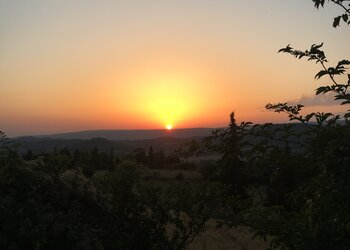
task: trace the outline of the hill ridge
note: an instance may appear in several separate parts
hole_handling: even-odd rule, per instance
[[[166,137],[182,138],[199,137],[207,136],[211,134],[211,131],[216,128],[180,128],[178,129],[167,130],[165,129],[135,129],[115,130],[111,129],[95,130],[86,130],[71,132],[59,133],[40,135],[25,136],[17,137],[17,139],[24,138],[42,138],[65,139],[86,139],[101,138],[111,140],[123,141],[128,140],[139,140],[154,139]]]

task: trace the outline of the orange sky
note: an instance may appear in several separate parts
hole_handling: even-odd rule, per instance
[[[350,57],[348,27],[332,28],[332,17],[338,14],[338,9],[332,8],[318,11],[314,9],[312,1],[299,0],[286,2],[278,0],[258,1],[234,1],[184,0],[78,1],[0,1],[0,129],[11,135],[38,134],[91,129],[139,129],[162,128],[171,123],[174,128],[197,127],[216,127],[225,126],[230,112],[235,111],[239,121],[268,122],[282,122],[287,120],[284,116],[266,112],[263,108],[267,102],[293,101],[303,97],[312,99],[317,83],[312,79],[319,68],[311,63],[296,60],[289,56],[275,53],[289,42],[302,50],[314,43],[323,42],[332,62]],[[325,109],[309,101],[310,110]],[[337,111],[333,105],[330,110]]]

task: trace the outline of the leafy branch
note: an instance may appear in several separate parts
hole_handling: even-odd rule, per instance
[[[342,100],[341,105],[348,104],[350,103],[350,94],[348,90],[350,86],[350,74],[347,74],[347,82],[340,83],[336,81],[335,76],[346,75],[347,66],[350,65],[350,60],[342,60],[338,62],[336,66],[332,67],[327,67],[326,63],[328,63],[325,53],[321,50],[323,43],[319,44],[313,44],[309,50],[304,51],[293,49],[289,44],[284,48],[280,49],[278,52],[288,53],[299,59],[305,58],[309,61],[314,61],[321,64],[322,69],[315,75],[315,79],[319,79],[325,76],[329,77],[332,83],[330,85],[322,86],[316,89],[316,95],[323,94],[330,92],[334,92],[334,100]],[[284,112],[288,113],[290,120],[298,120],[304,123],[308,123],[309,119],[303,122],[303,117],[299,116],[299,112],[303,106],[299,105],[292,107],[287,108],[286,104],[282,104],[274,105],[268,104],[265,108],[274,110],[277,112],[285,111]],[[324,122],[323,116],[320,113],[316,114],[313,113],[305,118],[310,118],[316,115],[317,121]],[[350,117],[350,113],[346,113],[344,117],[346,118]],[[326,114],[327,118],[332,115]]]
[[[350,24],[350,4],[346,3],[349,2],[350,2],[349,0],[328,0],[328,2],[332,2],[337,5],[341,7],[343,9],[344,13],[334,18],[333,25],[335,28],[339,26],[340,25],[340,21],[343,20],[345,23]],[[314,2],[314,6],[318,9],[320,7],[322,7],[323,8],[326,1],[324,0],[311,0]]]

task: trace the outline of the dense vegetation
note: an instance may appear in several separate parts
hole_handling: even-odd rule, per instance
[[[0,249],[183,249],[203,231],[208,218],[215,218],[220,226],[249,226],[256,235],[268,241],[272,249],[350,249],[350,129],[349,112],[342,116],[319,112],[302,115],[302,105],[290,106],[286,103],[267,104],[267,109],[288,114],[289,120],[299,122],[304,128],[299,130],[296,123],[275,127],[270,124],[256,125],[249,123],[237,124],[232,112],[228,128],[214,131],[212,135],[200,143],[194,142],[181,151],[184,155],[207,152],[214,152],[220,155],[220,159],[199,169],[203,176],[202,180],[186,180],[181,174],[169,182],[147,177],[147,169],[164,168],[191,169],[195,167],[185,162],[176,154],[165,154],[161,151],[154,152],[152,148],[145,149],[139,148],[129,155],[120,157],[97,150],[72,152],[67,149],[61,149],[49,154],[35,155],[30,152],[22,156],[17,152],[16,145],[1,132],[0,137]],[[321,65],[321,71],[316,74],[316,78],[329,77],[331,84],[317,88],[316,94],[333,93],[336,100],[341,100],[343,105],[350,104],[350,75],[345,73],[350,61],[341,59],[334,67],[327,67],[328,61],[320,43],[305,51],[295,50],[289,45],[280,50],[299,59],[306,58]],[[345,12],[334,19],[334,26],[339,26],[341,20],[349,24],[348,0],[330,1],[342,7]],[[325,0],[313,0],[317,8],[325,6]]]
[[[65,149],[37,157],[32,155],[30,159],[28,154],[22,157],[18,155],[14,145],[2,132],[1,137],[0,164],[0,198],[0,249],[183,249],[204,227],[205,222],[209,217],[210,203],[213,199],[213,192],[204,186],[184,183],[180,185],[175,182],[170,185],[161,185],[147,181],[142,178],[146,169],[135,160],[130,162],[126,159],[122,162],[117,158],[110,162],[111,157],[97,151],[82,153],[71,153]],[[96,170],[92,166],[109,167],[108,171],[101,176],[93,176]]]
[[[291,124],[275,129],[269,124],[253,126],[249,123],[243,123],[238,127],[232,114],[229,129],[215,131],[212,137],[208,138],[204,145],[199,146],[199,150],[214,150],[222,153],[222,158],[219,162],[218,175],[222,174],[228,186],[236,192],[241,190],[238,194],[232,193],[229,197],[234,197],[235,201],[226,214],[223,223],[231,223],[231,225],[249,225],[256,235],[265,238],[269,237],[270,247],[274,249],[350,249],[350,167],[350,120],[350,109],[342,116],[329,113],[318,112],[302,115],[302,103],[291,107],[286,103],[266,104],[266,109],[281,113],[286,113],[291,121],[297,121],[305,127],[302,131],[295,129],[296,124]],[[329,77],[330,85],[321,86],[316,89],[316,95],[327,94],[334,94],[334,100],[340,100],[342,105],[348,105],[350,101],[350,95],[348,90],[350,86],[350,74],[346,74],[346,67],[350,64],[350,60],[341,60],[334,66],[329,66],[325,53],[321,50],[323,44],[313,44],[309,50],[303,51],[294,49],[289,45],[279,51],[290,54],[299,59],[305,58],[320,64],[321,70],[316,74],[315,79]],[[348,1],[329,1],[343,8],[345,13],[335,18],[332,26],[339,27],[341,19],[348,24],[350,11]],[[325,1],[314,0],[315,7],[324,6]],[[254,188],[262,192],[248,192],[249,188]],[[248,139],[253,137],[257,140],[253,143]]]

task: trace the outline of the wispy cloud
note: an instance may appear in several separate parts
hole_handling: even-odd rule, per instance
[[[323,95],[312,96],[302,95],[300,98],[288,101],[287,103],[290,105],[302,104],[302,105],[310,107],[315,106],[330,106],[339,105],[340,103],[340,101],[336,100],[334,100],[334,96],[332,93],[328,93]]]

